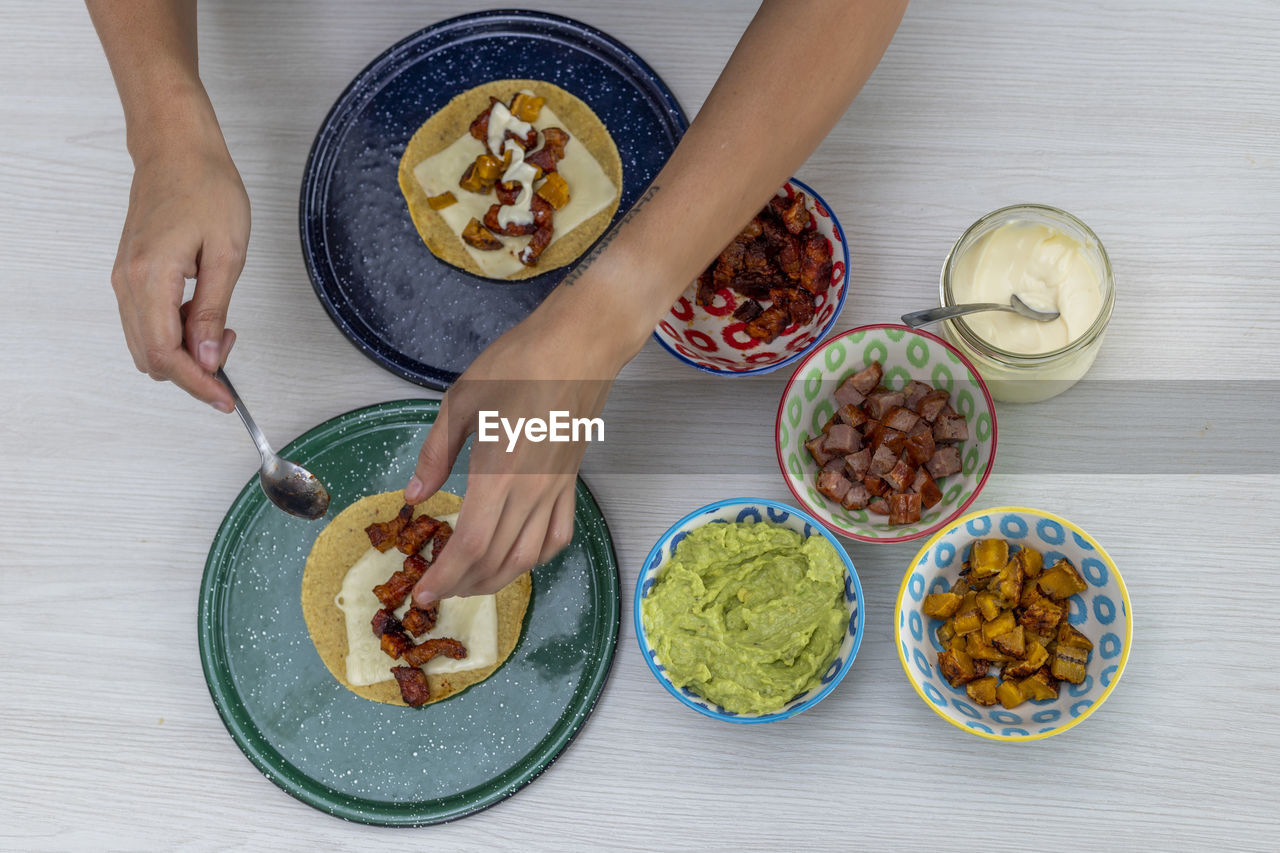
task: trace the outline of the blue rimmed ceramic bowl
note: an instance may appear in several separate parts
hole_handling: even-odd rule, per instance
[[[895,639],[902,666],[917,693],[933,711],[958,728],[989,739],[1007,741],[1038,740],[1066,731],[1091,715],[1113,691],[1125,668],[1132,641],[1131,605],[1127,589],[1114,561],[1090,535],[1067,520],[1044,511],[1020,507],[1003,507],[966,514],[936,533],[917,554],[903,578],[898,597]],[[1042,552],[1046,568],[1063,556],[1073,563],[1089,584],[1086,590],[1070,599],[1069,623],[1094,643],[1083,684],[1061,683],[1058,699],[1027,701],[1013,709],[972,703],[963,686],[954,689],[938,672],[937,653],[943,649],[935,634],[942,621],[924,616],[922,609],[924,595],[946,591],[954,584],[975,540],[995,537],[1009,541],[1011,551],[1026,545]]]
[[[650,670],[667,691],[686,706],[714,719],[738,723],[763,723],[786,719],[815,705],[830,693],[848,672],[859,648],[863,633],[863,594],[854,564],[843,547],[815,518],[800,510],[782,503],[756,498],[737,498],[716,502],[698,509],[676,522],[659,539],[647,556],[637,583],[633,609],[634,626],[641,651]],[[845,566],[844,600],[848,611],[845,634],[839,651],[817,684],[792,698],[779,711],[761,715],[737,714],[707,700],[688,688],[677,688],[671,682],[646,633],[641,614],[641,606],[665,566],[686,534],[707,524],[751,521],[771,523],[797,532],[806,537],[820,535],[831,543]]]
[[[728,289],[719,290],[712,304],[704,307],[696,305],[696,282],[691,283],[653,332],[654,339],[681,362],[703,371],[722,376],[750,376],[769,372],[795,362],[814,349],[830,331],[842,310],[849,291],[849,247],[842,228],[826,202],[804,183],[791,178],[777,194],[791,197],[802,191],[817,232],[826,238],[831,248],[832,269],[830,286],[825,293],[817,296],[814,317],[806,324],[791,324],[770,344],[750,337],[745,330],[746,324],[732,316],[744,297]]]

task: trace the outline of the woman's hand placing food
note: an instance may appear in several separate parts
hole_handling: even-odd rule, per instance
[[[127,346],[137,369],[159,381],[168,380],[222,412],[233,411],[231,394],[212,374],[229,353],[236,335],[224,326],[231,294],[243,265],[250,229],[249,201],[196,70],[195,2],[157,2],[149,0],[120,4],[90,0],[88,7],[107,54],[124,107],[129,148],[135,167],[128,210],[111,279],[116,296]],[[192,300],[183,304],[185,279],[197,280]]]
[[[466,437],[477,429],[480,411],[493,411],[511,420],[567,410],[571,418],[596,417],[603,408],[610,384],[682,291],[754,215],[819,144],[873,70],[902,17],[906,0],[810,0],[803,2],[765,0],[706,102],[655,183],[539,308],[483,352],[446,395],[439,416],[424,444],[405,498],[418,503],[439,489]],[[571,539],[575,480],[585,444],[534,442],[521,438],[508,454],[505,442],[474,444],[464,505],[453,537],[413,590],[419,606],[446,596],[491,592],[558,552]]]
[[[444,482],[466,437],[477,430],[482,412],[495,412],[513,424],[520,418],[548,418],[550,412],[570,412],[573,417],[594,418],[603,410],[610,385],[623,365],[639,350],[653,325],[644,313],[627,314],[625,304],[604,298],[616,281],[635,280],[634,270],[615,272],[617,279],[576,293],[563,288],[553,293],[539,310],[491,344],[446,394],[438,416],[423,445],[414,475],[405,490],[406,500],[415,504],[434,494]],[[497,442],[474,442],[470,456],[468,483],[456,530],[443,551],[415,587],[414,598],[420,606],[446,596],[493,593],[536,564],[553,558],[572,538],[576,476],[586,445],[582,442],[532,442],[522,437],[512,444],[500,429]]]
[[[679,295],[817,147],[871,73],[901,20],[907,0],[764,0],[695,121],[652,186],[538,309],[483,352],[447,394],[405,494],[418,503],[444,483],[458,450],[485,410],[510,419],[567,411],[573,419],[599,416],[612,381]],[[221,410],[231,410],[230,394],[211,375],[235,340],[224,324],[230,296],[243,262],[249,229],[249,204],[197,72],[195,0],[86,0],[121,94],[136,173],[113,280],[129,349],[139,370],[174,383]],[[414,591],[419,604],[451,595],[492,591],[565,547],[572,534],[575,479],[585,445],[519,440],[508,454],[505,443],[478,444],[473,451],[466,498],[456,532]],[[182,305],[184,278],[196,278],[194,298]]]

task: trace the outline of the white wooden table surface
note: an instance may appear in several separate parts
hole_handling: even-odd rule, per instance
[[[1248,404],[1228,419],[1184,403],[1152,406],[1124,427],[1186,422],[1208,448],[1241,437],[1272,452],[1259,463],[1202,466],[1184,441],[1164,464],[1042,468],[1036,457],[1065,428],[1115,434],[1107,410],[1077,410],[1068,425],[1026,407],[1000,407],[1001,459],[978,505],[1023,504],[1061,512],[1099,538],[1124,570],[1135,608],[1134,650],[1121,686],[1088,722],[1064,735],[1024,746],[986,742],[943,723],[912,692],[893,650],[891,610],[902,573],[916,546],[849,545],[868,599],[866,636],[851,675],[821,706],[787,723],[743,728],[700,718],[670,699],[646,670],[625,617],[611,679],[583,733],[547,773],[513,798],[480,815],[429,830],[397,831],[342,823],[289,798],[250,766],[223,728],[200,675],[194,613],[205,553],[226,508],[257,464],[240,424],[136,373],[126,354],[108,279],[131,178],[119,105],[88,17],[78,4],[9,0],[0,9],[0,616],[0,849],[417,848],[436,850],[646,848],[1276,849],[1280,729],[1277,630],[1276,394],[1280,384],[1280,6],[1272,2],[915,2],[870,84],[798,176],[820,189],[846,226],[853,253],[853,292],[837,328],[887,320],[935,302],[939,265],[950,244],[977,215],[1017,200],[1057,204],[1091,223],[1111,252],[1118,284],[1117,311],[1092,378],[1228,382]],[[281,443],[343,410],[423,393],[358,354],[328,320],[305,277],[297,230],[298,183],[314,132],[340,90],[377,52],[421,26],[477,7],[461,2],[208,2],[201,8],[201,67],[253,203],[253,240],[231,315],[240,336],[232,372],[267,433]],[[628,616],[638,564],[654,540],[677,516],[710,500],[746,493],[789,500],[770,449],[779,377],[709,384],[705,406],[679,414],[692,420],[726,417],[732,442],[711,448],[680,442],[590,453],[584,468],[614,531]],[[624,41],[652,65],[694,115],[749,18],[753,3],[548,2],[540,7],[583,19]],[[691,379],[690,372],[652,343],[624,372],[630,395],[610,409],[664,411],[664,389]],[[723,474],[690,473],[714,449]]]

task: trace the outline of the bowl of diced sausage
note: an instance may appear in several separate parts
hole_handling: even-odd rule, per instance
[[[849,330],[824,342],[798,364],[781,397],[775,427],[777,458],[785,483],[802,506],[838,534],[866,542],[900,542],[930,535],[962,514],[978,496],[994,464],[997,442],[996,412],[990,395],[978,371],[950,345],[933,334],[896,325],[870,325]]]
[[[843,307],[848,290],[849,250],[841,226],[822,198],[806,185],[792,178],[690,285],[655,329],[654,338],[677,359],[699,370],[723,376],[750,376],[772,371],[797,361],[814,348],[832,328]]]

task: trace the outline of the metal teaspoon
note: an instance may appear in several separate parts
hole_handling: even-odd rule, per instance
[[[311,520],[318,519],[326,513],[330,502],[330,496],[326,488],[314,475],[298,464],[281,458],[274,452],[223,370],[219,368],[214,375],[230,390],[236,410],[258,449],[262,462],[259,474],[260,485],[267,498],[280,509],[292,515]]]
[[[1020,299],[1017,294],[1013,294],[1008,305],[997,303],[975,303],[940,307],[904,314],[901,318],[902,322],[913,329],[938,321],[972,313],[991,310],[1008,311],[1041,322],[1049,322],[1061,316],[1059,311],[1044,312],[1033,309]]]

